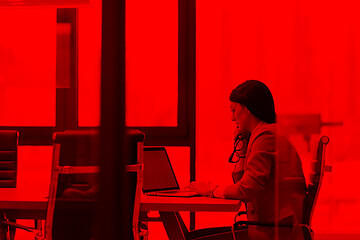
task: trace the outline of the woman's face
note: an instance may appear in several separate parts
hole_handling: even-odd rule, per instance
[[[250,117],[250,113],[247,108],[239,103],[235,102],[231,102],[230,106],[231,116],[231,120],[235,122],[237,127],[239,130],[240,131],[244,131],[248,130],[248,128]]]

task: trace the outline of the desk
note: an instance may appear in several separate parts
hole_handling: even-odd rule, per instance
[[[0,209],[4,210],[11,219],[45,219],[51,171],[52,147],[19,146],[19,151],[17,188],[0,188]],[[141,206],[142,216],[146,218],[146,211],[160,211],[161,219],[167,231],[174,227],[172,224],[174,219],[179,219],[178,211],[191,211],[195,212],[199,211],[216,212],[237,212],[241,203],[237,200],[230,200],[200,197],[183,198],[181,197],[170,197],[142,196]],[[179,233],[179,225],[176,226],[178,230],[173,233],[175,234]],[[37,148],[45,149],[41,151]]]
[[[141,204],[140,211],[141,209],[140,221],[159,221],[163,222],[166,231],[168,235],[169,239],[185,239],[188,231],[180,216],[179,211],[187,211],[196,212],[200,211],[213,212],[237,212],[240,208],[241,204],[240,200],[221,199],[205,197],[191,197],[187,198],[181,197],[172,197],[150,196],[143,195],[141,200]],[[158,218],[149,218],[145,213],[149,211],[159,211],[160,217]]]
[[[151,196],[143,195],[141,201],[141,211],[164,211],[162,212],[171,211],[196,211],[219,212],[235,212],[239,210],[241,202],[238,200],[222,199],[206,197],[173,197]]]
[[[18,183],[16,188],[0,188],[0,209],[5,211],[8,217],[14,219],[45,219],[47,204],[48,199],[47,198],[49,190],[49,181],[41,174],[36,174],[36,172],[27,172],[26,174],[18,176]],[[21,170],[17,173],[21,174]]]
[[[18,165],[17,184],[16,188],[0,188],[0,210],[3,210],[6,214],[8,218],[15,219],[45,219],[48,200],[51,173],[52,155],[53,153],[52,146],[19,146],[18,157]],[[57,205],[61,204],[60,206],[66,209],[68,205],[67,202],[71,202],[71,206],[75,205],[76,209],[88,209],[95,202],[91,200],[82,200],[78,203],[68,200],[64,200],[62,202],[57,201]]]
[[[41,147],[35,146],[19,146],[18,159],[18,163],[17,184],[16,188],[0,188],[0,209],[5,211],[8,217],[14,219],[45,219],[48,198],[51,170],[52,150],[52,146]]]

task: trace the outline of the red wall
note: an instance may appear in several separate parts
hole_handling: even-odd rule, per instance
[[[327,153],[327,162],[333,166],[333,172],[326,174],[313,221],[313,227],[317,233],[359,233],[357,217],[360,213],[360,196],[357,190],[358,174],[360,163],[357,150],[360,118],[359,104],[360,76],[360,26],[357,1],[344,1],[336,4],[325,0],[313,1],[306,0],[290,1],[283,0],[271,1],[211,1],[197,0],[197,101],[196,124],[197,144],[196,169],[197,179],[208,180],[222,184],[231,183],[230,173],[233,166],[226,162],[232,147],[233,124],[230,117],[228,96],[232,88],[247,79],[257,79],[265,82],[274,94],[277,114],[320,114],[324,122],[343,122],[343,127],[322,127],[322,133],[331,137]],[[53,126],[55,122],[56,10],[52,8],[0,8],[0,74],[0,125]],[[176,126],[177,110],[177,2],[165,0],[154,1],[127,1],[126,50],[127,90],[127,125],[132,126]],[[99,124],[99,103],[101,36],[101,3],[93,0],[91,8],[79,8],[79,125],[84,126],[95,126]],[[176,173],[184,184],[189,179],[188,166],[180,163],[189,161],[188,148],[171,148]],[[206,227],[232,223],[233,214],[197,213],[196,227]],[[290,136],[306,162],[307,153],[306,143],[301,136]]]
[[[342,127],[322,127],[322,134],[326,134],[331,138],[327,153],[327,162],[333,166],[333,173],[326,173],[313,220],[313,227],[317,233],[359,233],[357,216],[360,212],[360,196],[356,188],[358,182],[357,175],[360,164],[357,150],[359,131],[360,76],[360,31],[357,11],[359,7],[356,1],[343,1],[339,3],[324,1],[207,1],[197,0],[197,162],[197,178],[231,181],[229,173],[232,167],[226,161],[232,146],[231,138],[233,130],[233,125],[230,120],[228,96],[232,88],[247,79],[257,79],[263,81],[270,87],[275,99],[276,110],[279,115],[288,114],[320,114],[323,122],[344,122]],[[306,143],[301,136],[291,136],[304,159],[304,170],[306,170]],[[217,221],[214,214],[210,214],[211,224],[220,225],[226,218]],[[198,226],[204,227],[200,217]]]

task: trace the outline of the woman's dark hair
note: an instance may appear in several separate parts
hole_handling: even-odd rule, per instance
[[[239,103],[245,106],[253,115],[261,120],[266,122],[270,124],[276,122],[276,117],[273,97],[268,87],[263,83],[257,80],[248,80],[237,86],[231,93],[230,96],[230,101]]]

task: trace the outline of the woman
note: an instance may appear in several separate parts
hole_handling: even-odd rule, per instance
[[[203,182],[191,182],[189,188],[205,196],[221,198],[238,199],[245,203],[246,207],[248,220],[261,222],[298,223],[302,223],[302,206],[306,191],[306,187],[300,159],[295,149],[284,136],[280,134],[275,123],[276,117],[273,97],[267,86],[258,80],[248,80],[238,86],[230,94],[232,121],[235,121],[239,135],[237,140],[244,143],[235,145],[244,145],[245,155],[239,154],[239,149],[235,149],[229,161],[236,163],[232,175],[235,184],[224,186],[218,186]],[[239,239],[274,239],[276,229],[269,227],[251,226],[237,232]],[[211,239],[227,239],[232,236],[228,233],[229,227],[196,231],[189,235],[195,238],[216,233],[217,237]],[[292,229],[279,229],[279,239],[302,239],[301,231]]]

